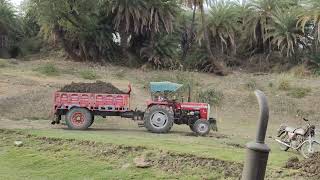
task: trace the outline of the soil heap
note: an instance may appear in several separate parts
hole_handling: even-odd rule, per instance
[[[296,169],[300,169],[302,172],[301,176],[302,175],[315,178],[316,179],[320,179],[320,152],[316,153],[311,157],[307,159],[301,160],[303,161],[296,160],[296,158],[290,158],[287,163],[286,166],[288,168]]]
[[[98,93],[117,94],[125,94],[127,93],[120,90],[110,83],[108,83],[101,81],[97,81],[94,83],[76,83],[72,82],[71,84],[67,85],[66,85],[60,89],[60,92],[68,92],[85,93]]]

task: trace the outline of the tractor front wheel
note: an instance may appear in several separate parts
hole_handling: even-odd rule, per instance
[[[193,125],[193,126],[192,130],[196,133],[201,136],[206,136],[210,131],[210,123],[206,120],[200,119],[196,121]]]
[[[85,108],[73,108],[67,112],[66,117],[66,123],[69,129],[83,130],[86,129],[92,125],[93,121],[93,116],[90,111]]]
[[[156,105],[149,108],[148,108],[144,115],[144,125],[150,132],[157,133],[168,133],[172,127],[173,125],[174,118],[174,114],[171,108],[166,106],[160,105]]]
[[[189,125],[191,131],[195,132],[194,129],[194,125],[192,124]]]

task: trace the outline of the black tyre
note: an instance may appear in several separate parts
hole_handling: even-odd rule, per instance
[[[94,115],[92,115],[92,120],[90,125],[88,126],[91,127],[94,122]]]
[[[195,132],[194,131],[194,127],[193,124],[190,124],[189,126],[191,131]]]
[[[206,136],[210,131],[210,124],[207,120],[201,119],[200,119],[196,121],[193,126],[193,131],[199,135],[202,136]]]
[[[156,105],[149,108],[148,108],[144,115],[144,125],[148,131],[155,133],[168,133],[171,129],[173,125],[174,115],[173,111],[169,108],[170,107],[160,105]]]
[[[288,144],[290,143],[288,139],[289,138],[287,133],[283,133],[280,137],[280,140],[285,143],[289,143]],[[284,151],[288,151],[289,147],[283,144],[281,144],[279,145],[280,149],[280,150]]]
[[[304,158],[308,158],[312,157],[314,153],[320,152],[320,144],[316,141],[308,141],[304,143],[299,150],[301,154]]]
[[[73,108],[67,112],[66,117],[66,123],[69,129],[73,129],[82,130],[86,129],[92,125],[93,121],[93,116],[90,111],[84,108]]]

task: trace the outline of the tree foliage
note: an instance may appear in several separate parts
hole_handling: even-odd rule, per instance
[[[122,64],[141,65],[147,62],[156,68],[178,68],[182,67],[217,73],[226,65],[230,64],[228,58],[242,59],[236,63],[232,63],[237,65],[246,64],[250,56],[262,55],[279,54],[293,63],[300,62],[311,54],[319,54],[320,30],[320,0],[248,0],[244,3],[232,0],[92,0],[26,0],[22,9],[23,13],[16,13],[13,8],[7,0],[0,0],[0,33],[10,34],[11,38],[19,44],[27,44],[25,40],[42,37],[50,46],[62,47],[70,58],[80,61],[113,62],[118,62]]]

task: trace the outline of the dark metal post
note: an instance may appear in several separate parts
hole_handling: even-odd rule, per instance
[[[242,176],[242,180],[264,180],[268,157],[270,150],[270,149],[265,143],[265,137],[267,129],[268,122],[269,116],[269,109],[266,96],[265,95],[262,91],[256,90],[255,94],[258,100],[260,109],[260,119],[258,123],[258,129],[256,138],[255,142],[251,142],[246,145],[247,147],[247,153],[243,171]]]

